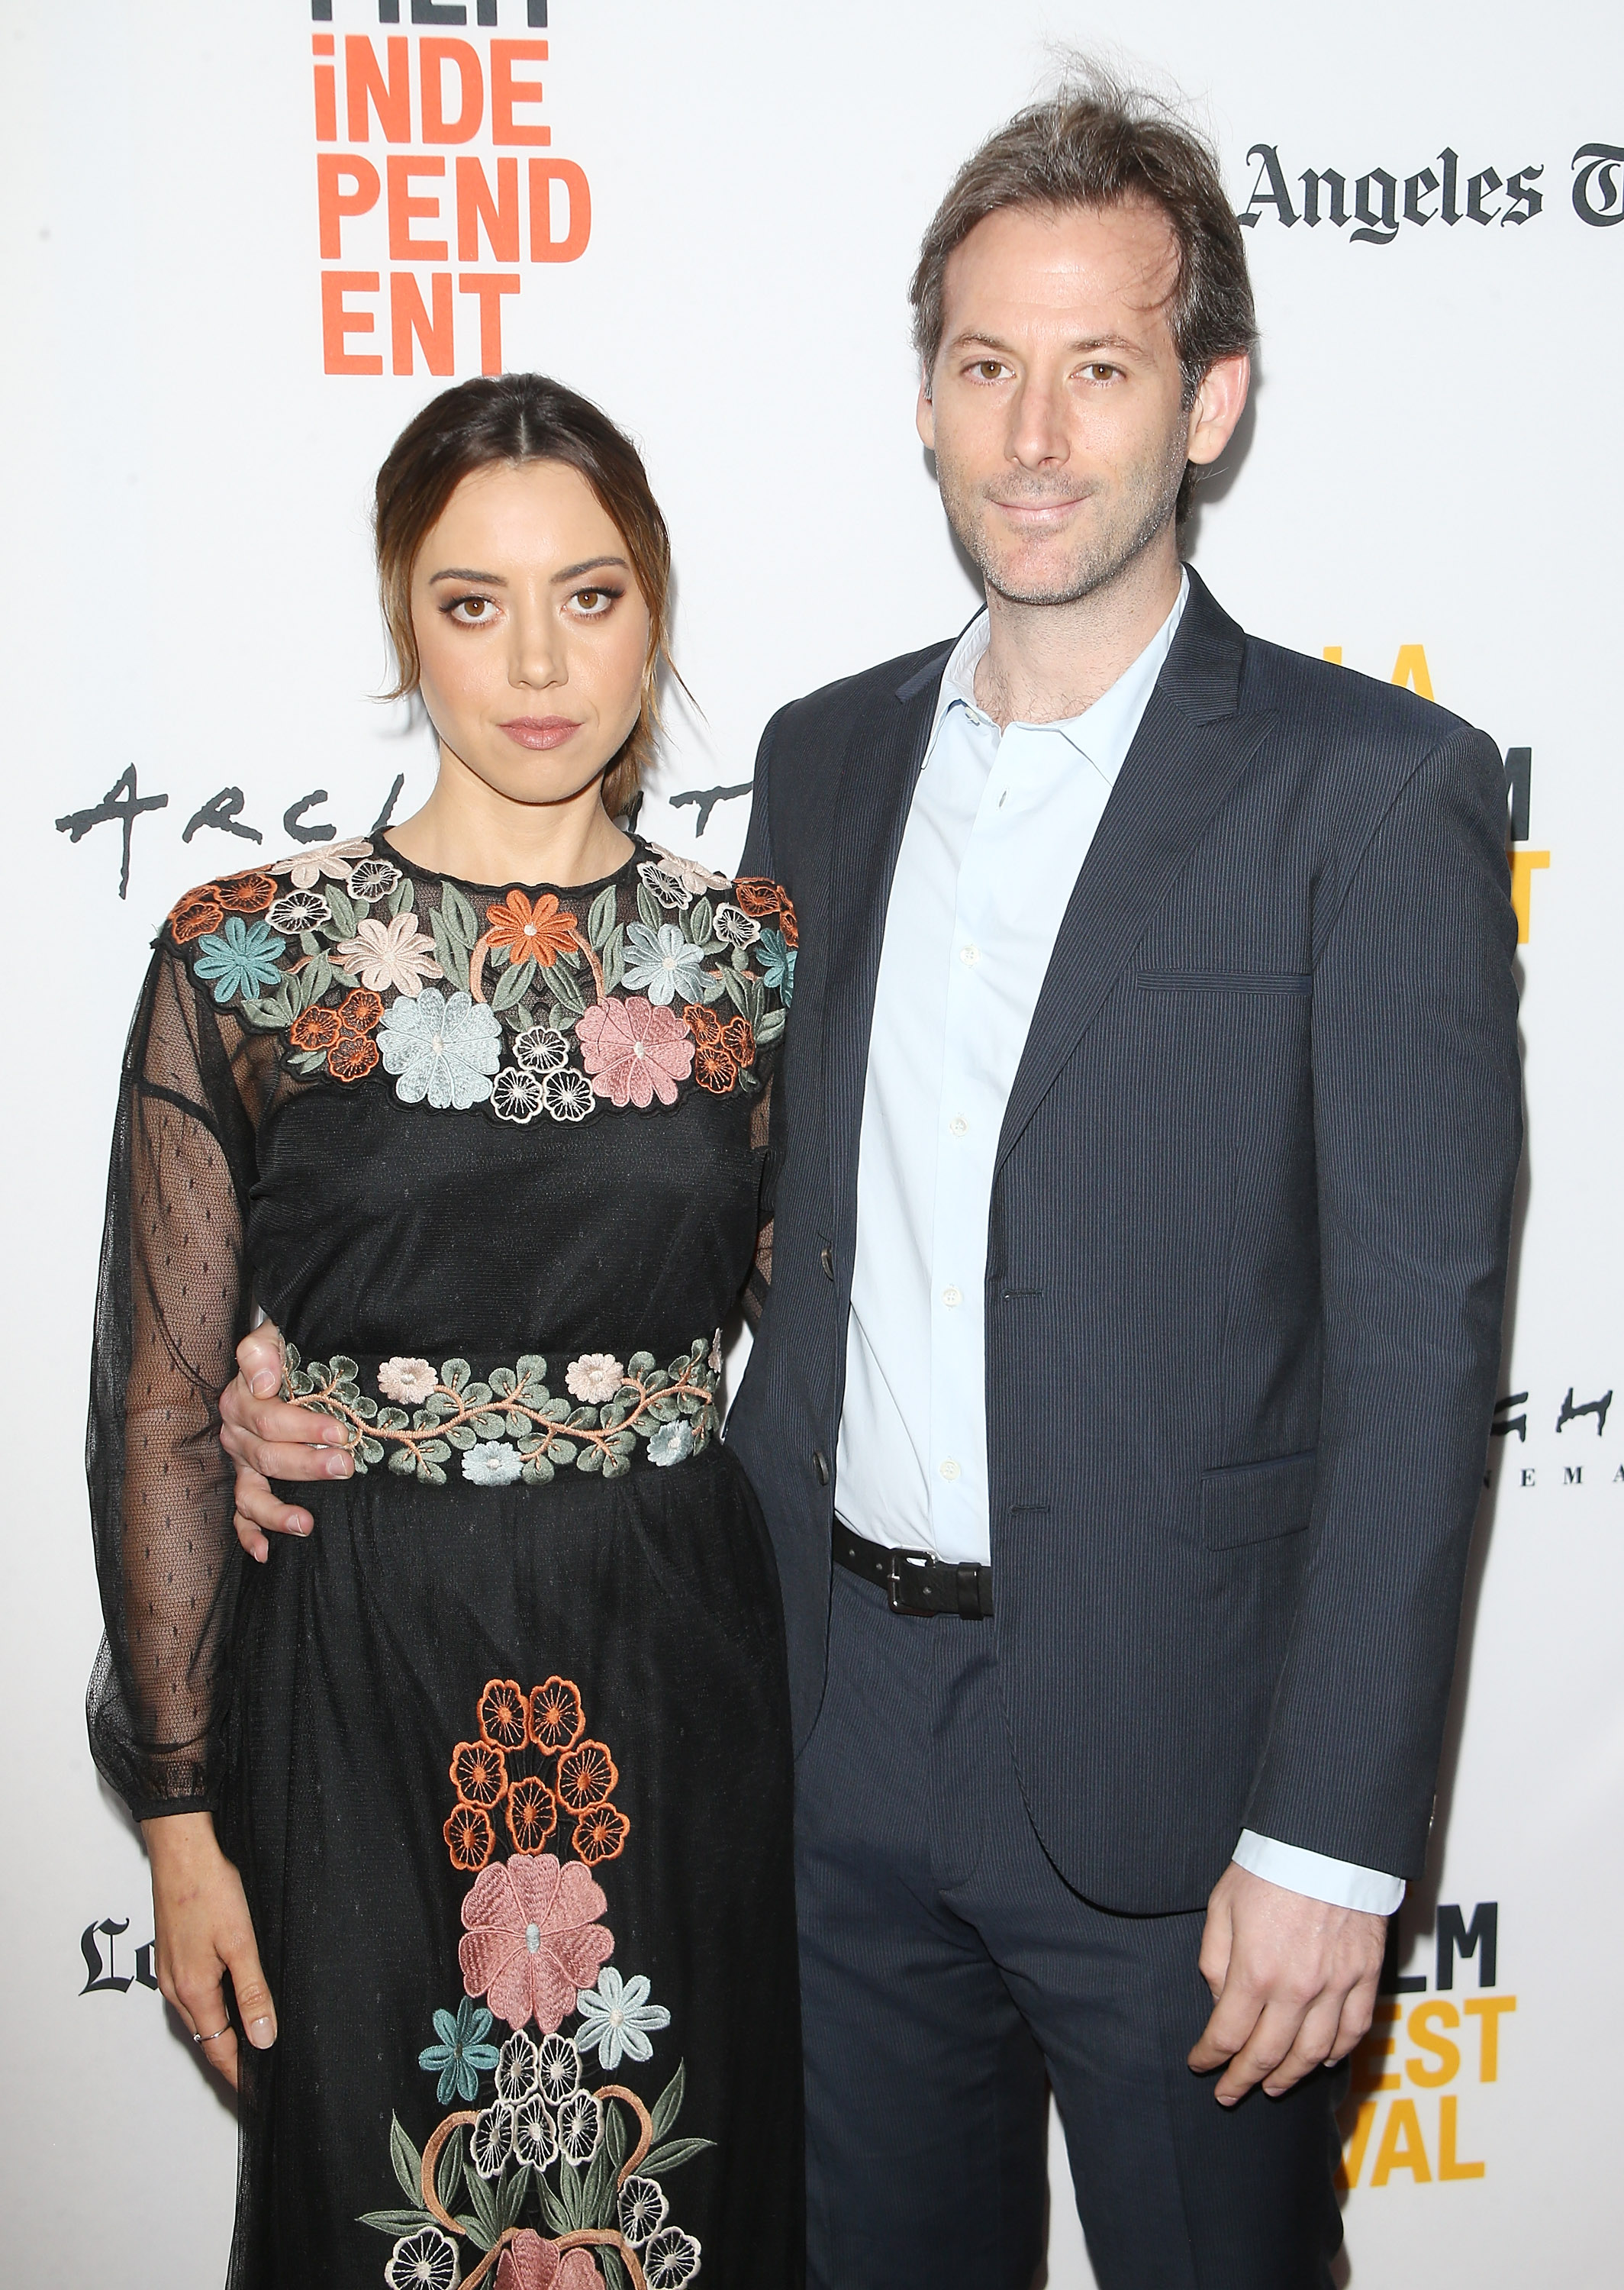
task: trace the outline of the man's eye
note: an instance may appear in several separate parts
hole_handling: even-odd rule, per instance
[[[978,363],[976,371],[980,378],[987,381],[996,381],[1006,370],[1001,360],[987,359]]]
[[[1108,381],[1116,377],[1118,370],[1108,364],[1095,362],[1089,364],[1084,370],[1087,378],[1096,381]]]

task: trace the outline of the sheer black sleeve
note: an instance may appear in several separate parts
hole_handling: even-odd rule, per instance
[[[253,1134],[216,1013],[167,937],[154,955],[124,1056],[111,1164],[96,1317],[87,1457],[92,1515],[106,1636],[89,1688],[87,1711],[92,1751],[100,1772],[138,1818],[213,1808],[219,1782],[233,1621],[243,1560],[232,1527],[232,1469],[218,1441],[218,1395],[235,1371],[234,1350],[251,1309],[243,1246],[244,1207],[253,1169]]]

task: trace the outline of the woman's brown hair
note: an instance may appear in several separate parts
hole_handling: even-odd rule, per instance
[[[612,817],[625,813],[652,758],[658,724],[657,678],[662,661],[668,665],[669,536],[638,453],[628,437],[592,403],[543,374],[513,373],[468,380],[435,396],[401,433],[379,472],[375,489],[374,532],[382,610],[399,670],[390,699],[415,693],[421,674],[411,616],[411,581],[419,550],[461,480],[481,468],[536,460],[556,461],[578,470],[620,532],[651,619],[638,722],[605,773],[602,797]]]

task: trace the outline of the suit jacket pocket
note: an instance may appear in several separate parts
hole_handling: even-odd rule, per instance
[[[1202,1525],[1204,1539],[1210,1549],[1228,1549],[1301,1532],[1309,1523],[1315,1490],[1316,1451],[1307,1450],[1280,1457],[1204,1471],[1202,1478]]]
[[[1140,968],[1134,975],[1134,984],[1142,990],[1155,991],[1285,994],[1310,995],[1314,981],[1311,973],[1235,970],[1187,970]]]

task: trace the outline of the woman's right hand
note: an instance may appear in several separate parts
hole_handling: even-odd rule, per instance
[[[221,1978],[229,1973],[238,2016],[254,2048],[268,2048],[276,2039],[276,2009],[261,1969],[253,1928],[239,1873],[220,1849],[212,1818],[206,1812],[148,1819],[142,1825],[150,1860],[156,1925],[156,1971],[160,1991],[185,2019],[207,2062],[236,2089],[238,2084],[238,2042],[225,2004]]]
[[[281,1332],[267,1321],[246,1335],[237,1347],[238,1375],[220,1397],[221,1445],[236,1465],[234,1524],[241,1547],[261,1564],[269,1557],[268,1533],[309,1535],[315,1524],[311,1513],[285,1504],[269,1485],[269,1479],[311,1480],[349,1477],[354,1473],[343,1427],[331,1416],[280,1401],[284,1364]]]

